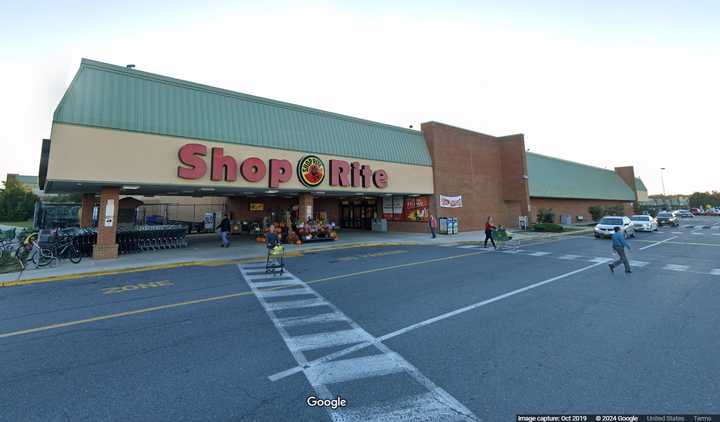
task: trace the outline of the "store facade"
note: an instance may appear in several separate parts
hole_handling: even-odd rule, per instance
[[[498,224],[516,226],[520,217],[532,215],[528,160],[522,134],[496,137],[435,122],[422,123],[420,132],[221,89],[85,59],[54,113],[50,139],[43,140],[39,177],[39,183],[47,193],[83,192],[82,226],[92,225],[92,207],[98,206],[96,258],[117,257],[118,204],[121,197],[132,196],[149,205],[157,198],[187,198],[202,198],[206,203],[221,204],[234,222],[280,223],[294,228],[310,221],[349,229],[426,232],[429,215],[458,218],[461,231],[481,230],[488,216],[493,216]]]

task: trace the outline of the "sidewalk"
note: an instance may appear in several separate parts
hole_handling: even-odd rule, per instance
[[[19,281],[37,281],[110,274],[117,272],[137,271],[166,268],[187,265],[207,265],[228,263],[239,260],[264,259],[266,254],[265,245],[248,236],[233,236],[230,248],[219,248],[220,240],[218,234],[207,234],[189,236],[190,246],[186,248],[163,250],[123,255],[113,260],[95,260],[91,258],[84,258],[80,264],[73,264],[68,261],[63,261],[55,267],[35,269],[31,263],[18,279],[18,273],[0,274],[0,287],[24,283],[15,283]],[[314,251],[333,250],[346,248],[403,245],[459,245],[484,241],[485,236],[483,231],[466,232],[455,235],[438,235],[436,239],[431,239],[428,233],[384,233],[344,230],[338,232],[339,239],[334,241],[296,245],[285,245],[286,255],[291,256]],[[554,233],[512,232],[513,237],[522,240],[536,240],[586,232],[589,229],[558,234]]]

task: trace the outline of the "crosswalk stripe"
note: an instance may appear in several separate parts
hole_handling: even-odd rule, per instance
[[[633,260],[628,261],[630,262],[631,266],[638,267],[644,267],[650,264],[649,262]]]
[[[474,249],[482,247],[479,245],[464,245],[462,246],[458,246],[458,248],[465,249]]]
[[[687,271],[689,268],[689,266],[685,265],[672,264],[668,264],[663,267],[663,269],[667,270],[678,271]]]
[[[290,337],[287,340],[288,346],[291,351],[306,351],[328,347],[344,345],[373,340],[365,330],[356,329],[336,331]]]
[[[310,294],[314,294],[313,290],[306,288],[295,288],[291,289],[287,287],[286,289],[272,290],[258,290],[256,294],[265,298],[279,297],[301,295]]]
[[[720,269],[714,269],[710,271],[710,274],[713,275],[720,275]]]
[[[699,232],[693,232],[690,234],[695,235],[703,235],[703,233]]]
[[[270,302],[269,301],[266,305],[269,310],[273,311],[289,309],[304,308],[322,306],[326,306],[327,302],[323,299],[317,298],[313,298],[307,299],[288,301]]]
[[[327,313],[308,316],[299,316],[280,318],[278,319],[278,323],[284,327],[290,327],[306,325],[327,323],[330,322],[346,321],[348,319],[343,314],[336,312]]]
[[[580,255],[566,254],[568,255],[564,255],[557,258],[559,259],[566,260],[574,260],[581,257]]]
[[[548,252],[544,252],[540,251],[539,252],[535,252],[528,254],[531,256],[542,256],[549,255],[552,253]]]
[[[339,409],[333,413],[335,422],[356,422],[361,421],[376,422],[425,421],[429,422],[440,421],[438,422],[451,421],[474,420],[476,419],[459,414],[440,401],[430,393],[425,393],[397,400],[375,406],[362,408],[347,408]]]
[[[283,286],[302,285],[299,281],[295,279],[288,278],[286,279],[276,280],[270,281],[252,282],[253,287],[258,288],[274,287]]]
[[[607,258],[597,257],[592,259],[589,261],[591,262],[599,263],[610,262],[614,260],[611,258]]]
[[[306,369],[305,373],[311,385],[313,386],[338,383],[373,377],[382,376],[402,372],[404,368],[388,354],[375,354],[377,355],[366,356],[323,363]]]

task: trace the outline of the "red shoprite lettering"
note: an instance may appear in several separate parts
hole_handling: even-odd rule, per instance
[[[262,181],[268,175],[268,187],[273,188],[279,188],[281,184],[290,181],[293,174],[291,161],[281,159],[271,159],[267,165],[258,157],[249,157],[241,162],[239,166],[237,160],[231,156],[224,155],[224,148],[218,147],[212,147],[210,155],[210,180],[235,182],[238,174],[247,181],[254,183]],[[373,172],[369,165],[341,160],[331,159],[329,163],[329,185],[333,187],[355,187],[370,188],[373,184],[376,188],[383,189],[389,185],[389,177],[386,171],[381,169]],[[190,143],[182,146],[178,153],[179,161],[183,164],[177,167],[178,178],[189,180],[195,180],[203,178],[208,173],[208,165],[205,160],[208,154],[208,149],[205,145]]]

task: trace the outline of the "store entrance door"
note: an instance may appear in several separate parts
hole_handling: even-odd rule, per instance
[[[371,230],[372,226],[372,220],[376,213],[376,204],[375,200],[366,200],[362,201],[341,201],[341,227],[347,228],[367,230]]]

